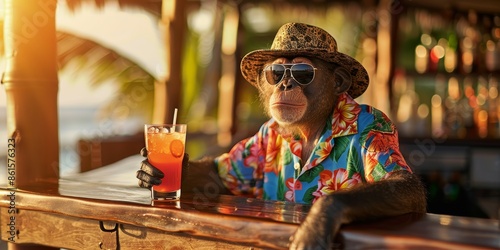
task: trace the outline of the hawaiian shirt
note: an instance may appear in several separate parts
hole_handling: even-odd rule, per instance
[[[336,106],[309,158],[305,163],[301,158],[302,143],[300,138],[286,138],[279,134],[276,129],[278,125],[276,121],[272,119],[263,124],[255,135],[236,144],[229,152],[218,157],[215,161],[217,165],[219,174],[224,184],[234,194],[270,200],[290,201],[298,203],[313,204],[319,197],[330,194],[338,190],[352,187],[359,184],[373,182],[386,178],[394,171],[401,170],[411,171],[399,150],[398,135],[394,125],[384,113],[368,105],[360,105],[347,94],[341,94]]]

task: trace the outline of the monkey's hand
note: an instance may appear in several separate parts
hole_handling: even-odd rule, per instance
[[[154,185],[158,185],[162,183],[161,179],[164,177],[164,173],[157,168],[153,166],[152,166],[149,162],[147,158],[141,162],[141,164],[140,168],[136,173],[136,177],[138,180],[138,184],[140,187],[147,188],[151,188],[153,184]],[[142,148],[140,152],[140,153],[143,157],[147,157],[147,152],[146,148]]]
[[[294,234],[290,239],[290,249],[302,249],[309,250],[332,249],[333,245],[333,240],[341,225],[342,221],[342,215],[340,207],[333,205],[333,196],[325,196],[314,203],[305,219]]]
[[[149,163],[147,158],[141,162],[140,169],[136,173],[136,177],[138,180],[138,186],[145,188],[150,188],[154,185],[160,185],[165,174],[160,170]],[[184,154],[182,165],[183,170],[187,168],[189,160],[188,154]],[[143,157],[147,157],[147,152],[146,148],[142,148],[140,153]],[[183,173],[184,175],[184,170]]]
[[[328,249],[332,247],[334,237],[342,225],[358,221],[364,221],[372,219],[398,215],[409,213],[418,213],[422,214],[426,212],[426,205],[425,190],[418,177],[410,172],[404,170],[400,170],[392,173],[386,178],[377,182],[358,185],[347,190],[339,190],[329,195],[321,197],[313,205],[309,213],[305,219],[291,239],[290,249]]]

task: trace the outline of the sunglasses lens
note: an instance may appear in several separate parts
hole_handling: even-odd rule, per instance
[[[314,73],[315,75],[314,69],[311,65],[307,64],[294,64],[291,68],[292,75],[293,77],[299,84],[306,85],[312,82],[314,78]]]
[[[292,77],[297,83],[302,85],[306,85],[312,82],[315,74],[315,70],[312,65],[301,63],[303,64],[293,64],[289,69]],[[281,82],[284,78],[286,74],[286,66],[290,65],[277,64],[273,64],[266,67],[264,71],[265,76],[268,83],[272,85],[275,85]]]
[[[284,65],[276,64],[275,64],[268,66],[265,70],[265,77],[269,84],[274,85],[280,82],[283,78],[285,74],[286,69]]]

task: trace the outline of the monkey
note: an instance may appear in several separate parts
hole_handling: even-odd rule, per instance
[[[336,50],[336,41],[325,31],[312,25],[292,23],[284,25],[279,31],[272,46],[273,52],[278,52],[261,59],[254,56],[265,56],[268,51],[258,51],[249,54],[242,61],[242,74],[258,89],[260,102],[265,113],[270,118],[255,135],[239,142],[227,153],[217,157],[208,156],[198,160],[191,160],[186,156],[183,163],[182,178],[182,191],[202,190],[207,183],[214,183],[222,194],[231,194],[273,200],[283,200],[313,205],[307,215],[290,239],[289,249],[331,249],[334,243],[334,237],[344,224],[409,213],[426,213],[426,201],[424,188],[418,177],[412,172],[399,151],[397,141],[397,130],[384,113],[370,106],[357,104],[353,99],[366,89],[364,73],[354,60],[339,54]],[[160,183],[163,173],[149,164],[146,158],[136,174],[140,186],[147,188]],[[316,43],[309,42],[312,33],[320,38]],[[297,36],[304,38],[305,45],[296,44]],[[231,168],[241,165],[237,173]],[[316,48],[317,52],[311,52],[310,47]],[[141,153],[144,157],[147,152],[143,149]]]
[[[274,118],[280,125],[280,134],[289,134],[300,137],[305,139],[305,145],[303,145],[302,159],[307,159],[314,147],[316,140],[324,126],[324,122],[333,111],[334,104],[336,101],[336,95],[347,90],[350,85],[350,78],[346,78],[344,82],[347,84],[342,84],[335,89],[333,84],[312,84],[306,88],[296,87],[299,85],[292,79],[284,79],[282,83],[278,86],[273,86],[266,84],[263,78],[260,82],[264,84],[258,85],[260,101],[264,106],[264,110],[267,115]],[[278,58],[272,63],[311,63],[311,60],[303,57],[298,57],[291,60],[284,58]],[[329,70],[325,70],[323,74],[317,74],[327,79],[316,79],[320,81],[328,82],[328,79],[333,79],[334,76],[330,74]],[[337,71],[340,76],[348,77],[346,70],[338,67]]]

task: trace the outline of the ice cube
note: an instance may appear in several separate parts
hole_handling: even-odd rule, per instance
[[[155,127],[149,127],[148,129],[148,133],[154,133],[155,131]]]
[[[164,127],[162,127],[160,131],[162,132],[160,133],[169,133],[169,132],[168,128]]]

